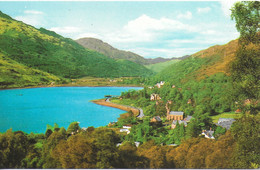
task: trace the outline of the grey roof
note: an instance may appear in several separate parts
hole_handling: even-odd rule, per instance
[[[185,112],[177,111],[172,111],[168,114],[173,115],[183,115],[184,113]]]
[[[230,121],[234,122],[236,120],[232,118],[219,118],[218,123],[223,122]]]
[[[160,117],[158,116],[153,117],[158,121],[162,121]]]
[[[178,123],[176,122],[178,121],[179,124],[183,124],[182,123],[186,126],[187,124],[187,122],[182,120],[180,120],[173,120],[172,124],[176,125]]]
[[[217,124],[216,125],[220,126],[227,129],[228,131],[235,120],[236,121],[235,119],[229,118],[220,118]]]
[[[186,121],[190,121],[193,117],[191,116],[187,116],[186,119]]]

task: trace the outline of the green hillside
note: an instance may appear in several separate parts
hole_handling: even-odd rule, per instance
[[[56,83],[60,83],[64,82],[64,80],[58,77],[48,73],[35,69],[25,66],[9,58],[1,53],[0,54],[0,88],[13,88],[33,86],[42,85],[50,85],[52,82]]]
[[[177,60],[172,60],[164,62],[154,64],[146,65],[145,66],[145,67],[157,73],[162,71],[163,70],[167,67],[171,65],[180,61],[181,60],[175,59]]]
[[[42,29],[37,29],[31,26],[24,24],[23,22],[17,21],[2,13],[0,13],[0,49],[2,53],[7,55],[11,59],[23,65],[44,71],[65,78],[78,78],[86,76],[99,77],[110,77],[133,76],[144,76],[151,75],[153,72],[140,65],[129,62],[118,62],[113,59],[109,58],[98,52],[86,49],[71,39],[65,38],[51,31],[41,28]]]

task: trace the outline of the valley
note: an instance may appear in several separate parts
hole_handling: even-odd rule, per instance
[[[202,17],[202,13],[213,12],[213,8],[197,8],[197,12],[188,13],[176,16],[177,20],[164,18],[159,19],[144,15],[128,22],[122,29],[125,33],[118,31],[117,44],[124,46],[124,41],[129,40],[129,49],[135,44],[141,45],[134,50],[144,52],[145,57],[130,51],[120,50],[100,39],[89,37],[71,39],[44,28],[38,28],[17,20],[0,11],[0,96],[1,116],[0,149],[0,168],[19,168],[70,169],[74,168],[123,169],[184,169],[255,169],[259,168],[260,154],[259,136],[260,130],[260,80],[259,15],[260,3],[256,1],[236,2],[231,9],[231,18],[235,21],[240,37],[221,45],[214,45],[192,53],[176,57],[170,48],[177,49],[176,53],[192,49],[191,44],[195,39],[203,46],[206,42],[201,43],[199,36],[209,35],[209,42],[213,32],[216,37],[223,34],[210,30],[196,34],[196,28],[181,24],[180,19],[187,20],[196,15]],[[104,39],[113,41],[114,32],[106,32]],[[163,35],[163,31],[174,37],[172,40]],[[94,21],[89,24],[89,29],[99,23]],[[168,58],[160,57],[163,52],[167,52]],[[102,38],[101,34],[89,34]],[[185,32],[179,40],[179,32]],[[36,11],[26,11],[38,15]],[[58,27],[51,29],[61,31]],[[137,22],[138,28],[133,31]],[[188,45],[183,49],[182,44]],[[72,27],[65,27],[73,31]],[[175,28],[177,32],[170,31]],[[152,55],[153,59],[146,57]],[[159,37],[159,42],[155,41]]]

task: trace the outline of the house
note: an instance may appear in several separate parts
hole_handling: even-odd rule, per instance
[[[131,126],[127,125],[124,125],[123,128],[126,129],[131,129]]]
[[[136,147],[139,147],[140,143],[141,142],[134,142]]]
[[[220,126],[227,129],[228,130],[229,130],[233,122],[236,121],[235,119],[231,118],[219,118],[218,123],[215,125]]]
[[[179,124],[184,124],[185,128],[187,126],[187,122],[184,120],[173,120],[172,125],[171,123],[171,127],[173,130],[176,126],[178,121]]]
[[[214,134],[214,130],[213,132],[210,128],[210,130],[204,130],[202,131],[202,135],[206,136],[204,137],[210,139],[215,139],[213,135]]]
[[[130,132],[130,130],[128,129],[120,129],[120,132],[126,132],[128,135]]]
[[[173,85],[172,84],[172,88],[175,88],[177,86]]]
[[[166,82],[162,81],[161,82],[156,84],[157,87],[160,88],[161,88],[161,85],[162,87],[165,83]]]
[[[183,118],[184,112],[178,111],[172,111],[168,113],[167,114],[167,119],[170,120],[183,120]]]
[[[191,121],[190,120],[194,117],[190,116],[188,116],[185,118],[184,119],[187,123]]]
[[[156,94],[155,93],[151,94],[150,100],[152,101],[155,100],[160,100],[162,98],[158,95],[160,94]]]
[[[162,122],[161,118],[158,116],[156,116],[152,118],[151,121],[152,122],[157,123]]]

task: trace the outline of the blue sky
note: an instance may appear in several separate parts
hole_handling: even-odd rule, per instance
[[[92,37],[100,39],[110,44],[116,48],[134,52],[147,58],[163,57],[167,58],[174,57],[180,57],[184,55],[191,54],[214,45],[220,44],[225,44],[234,39],[238,38],[239,34],[235,27],[235,22],[230,19],[230,9],[234,1],[163,1],[165,2],[155,1],[150,2],[142,1],[128,1],[130,2],[116,1],[59,1],[55,2],[51,1],[21,1],[17,2],[11,1],[0,1],[0,10],[14,18],[36,27],[37,28],[43,27],[69,38],[76,39],[86,37]]]

